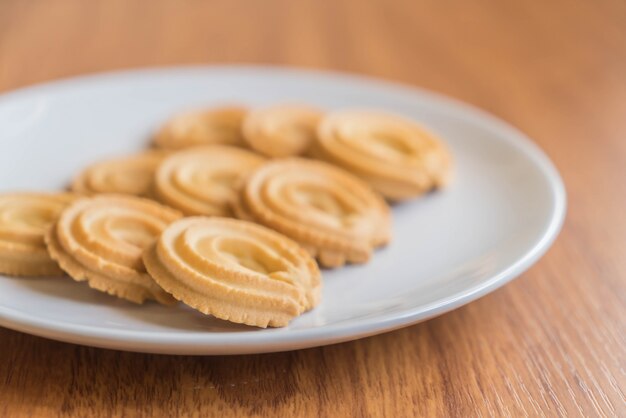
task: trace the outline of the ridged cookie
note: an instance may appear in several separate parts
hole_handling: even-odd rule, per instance
[[[264,163],[265,158],[246,150],[234,147],[218,145],[210,145],[183,150],[174,153],[164,160],[157,170],[155,177],[155,195],[158,200],[181,211],[186,215],[228,216],[232,213],[230,207],[235,199],[245,177],[248,173]]]
[[[152,201],[131,196],[115,195],[98,195],[94,197],[79,199],[65,209],[54,226],[46,233],[46,243],[50,254],[75,281],[87,281],[90,287],[137,303],[142,303],[147,299],[152,299],[164,304],[174,303],[174,299],[157,285],[146,272],[142,260],[142,253],[169,224],[181,216],[178,212]]]
[[[390,211],[383,199],[361,180],[342,170],[323,162],[295,158],[274,160],[260,167],[249,176],[233,208],[237,217],[259,223],[275,230],[298,242],[325,267],[337,267],[347,263],[363,263],[368,261],[374,248],[386,244],[390,239]]]
[[[243,127],[244,139],[250,148],[266,156],[276,158],[301,155],[307,152],[311,144],[315,139],[317,126],[323,115],[321,111],[311,107],[299,105],[280,105],[257,109],[249,112],[244,120]]]
[[[169,153],[165,151],[153,150],[132,155],[105,160],[94,164],[81,172],[72,182],[71,190],[78,193],[87,194],[112,193],[133,195],[143,197],[152,197],[154,172],[160,163]]]
[[[0,194],[0,274],[31,277],[46,276],[61,277],[64,273],[49,255],[44,242],[44,236],[47,230],[57,219],[63,209],[76,198],[70,194],[18,193]]]
[[[398,116],[369,111],[339,111],[326,116],[319,125],[317,140],[312,148],[312,154],[316,157],[340,166],[368,182],[376,190],[390,200],[399,201],[415,197],[436,188],[446,185],[450,179],[452,166],[450,155],[443,143],[435,136],[413,121]]]
[[[243,139],[241,129],[243,120],[247,112],[245,108],[237,106],[227,106],[201,110],[191,111],[174,116],[162,126],[155,136],[153,142],[156,147],[168,149],[179,149],[194,146],[212,144],[243,145]]]
[[[157,283],[179,300],[199,311],[228,321],[262,327],[277,327],[286,326],[290,320],[318,304],[322,285],[319,271],[313,259],[293,241],[275,232],[258,225],[238,220],[221,218],[191,217],[174,222],[163,232],[157,242],[144,251],[144,262],[149,272]]]

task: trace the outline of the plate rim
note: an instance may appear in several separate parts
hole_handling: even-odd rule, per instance
[[[307,68],[264,65],[184,65],[180,66],[148,67],[100,72],[58,79],[0,92],[0,104],[35,91],[62,89],[67,86],[119,77],[136,77],[147,74],[194,72],[200,74],[223,72],[286,74],[364,83],[378,88],[417,95],[433,103],[454,108],[473,120],[490,127],[502,134],[499,139],[514,147],[533,163],[547,182],[554,204],[546,227],[530,247],[510,265],[476,285],[442,298],[429,304],[342,323],[293,330],[275,334],[272,329],[227,333],[193,332],[175,334],[165,331],[145,331],[99,328],[58,321],[0,306],[0,326],[43,337],[66,342],[103,348],[149,353],[199,355],[240,354],[286,351],[349,341],[391,331],[423,321],[458,308],[495,290],[522,274],[545,254],[560,232],[566,215],[567,199],[563,180],[551,160],[529,137],[507,122],[476,106],[425,88],[360,74]]]

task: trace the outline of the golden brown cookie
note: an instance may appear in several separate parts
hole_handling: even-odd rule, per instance
[[[301,155],[307,152],[311,144],[315,139],[317,126],[323,115],[320,110],[306,106],[296,105],[281,105],[257,109],[248,113],[243,124],[243,132],[246,143],[254,150],[266,156],[277,158]]]
[[[451,158],[445,146],[439,139],[415,122],[398,116],[369,111],[339,111],[326,116],[319,125],[317,140],[312,148],[312,154],[316,157],[338,165],[370,183],[373,188],[389,199],[395,201],[405,200],[446,185],[450,178],[452,169]]]
[[[187,215],[205,215],[230,216],[230,206],[235,199],[244,177],[251,171],[262,164],[265,160],[261,156],[246,150],[234,147],[219,145],[209,145],[187,149],[174,153],[164,160],[157,170],[155,178],[155,194],[158,200],[170,206],[180,210]]]
[[[63,276],[64,272],[60,269],[58,265],[49,255],[44,242],[44,236],[46,231],[56,220],[62,211],[76,197],[68,193],[54,194],[31,193],[0,194],[0,274],[31,277],[44,276]]]
[[[241,129],[243,120],[247,112],[245,108],[237,106],[226,106],[202,110],[192,111],[174,116],[161,127],[154,139],[154,145],[160,148],[173,149],[179,149],[192,146],[212,144],[243,145],[243,139]]]
[[[151,197],[154,173],[158,165],[169,152],[158,150],[153,150],[136,154],[107,160],[96,163],[86,169],[74,178],[71,187],[72,191],[85,194],[112,193],[133,195],[143,197]]]
[[[363,263],[369,261],[373,248],[386,244],[390,239],[390,211],[383,199],[361,180],[342,170],[323,162],[295,158],[272,161],[260,167],[249,176],[233,208],[237,217],[253,221],[271,228],[298,242],[325,267],[337,267],[347,263]]]
[[[290,320],[317,305],[320,299],[321,287],[320,273],[313,259],[293,241],[275,232],[258,225],[238,220],[221,218],[191,217],[174,222],[162,233],[159,239],[144,252],[144,263],[155,281],[177,299],[199,311],[226,320],[265,328],[286,326]]]
[[[46,234],[46,243],[50,254],[75,281],[87,281],[90,287],[137,303],[142,303],[147,299],[153,299],[164,304],[174,303],[173,298],[158,286],[146,272],[142,260],[142,251],[152,243],[165,227],[181,216],[178,212],[152,201],[131,196],[102,194],[91,198],[79,199],[65,209],[56,223]]]

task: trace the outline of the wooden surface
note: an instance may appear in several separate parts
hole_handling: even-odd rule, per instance
[[[626,3],[622,0],[591,1],[441,0],[380,2],[369,0],[331,1],[246,0],[212,1],[67,1],[1,0],[0,5],[0,92],[50,79],[103,70],[184,63],[255,62],[335,69],[364,73],[433,89],[483,107],[524,130],[548,153],[562,173],[568,190],[569,212],[562,234],[545,257],[518,280],[470,305],[436,319],[392,333],[340,345],[280,354],[226,357],[177,357],[135,354],[80,347],[0,329],[0,417],[64,415],[81,417],[94,415],[301,416],[626,416]]]

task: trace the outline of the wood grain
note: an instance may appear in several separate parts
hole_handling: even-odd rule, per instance
[[[75,346],[0,329],[0,417],[37,416],[369,416],[626,416],[626,5],[622,0],[529,2],[490,0],[411,0],[388,2],[369,0],[324,1],[320,0],[141,1],[133,0],[91,1],[1,0],[0,5],[0,92],[50,79],[103,70],[184,63],[260,62],[353,71],[423,86],[475,104],[511,122],[536,140],[559,167],[568,189],[569,211],[563,232],[550,252],[521,278],[483,299],[434,320],[395,332],[350,343],[294,352],[252,356],[216,357],[179,357],[133,354]]]

